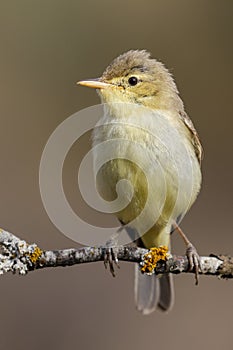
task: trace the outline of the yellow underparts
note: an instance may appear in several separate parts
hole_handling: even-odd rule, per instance
[[[161,246],[159,247],[154,247],[149,250],[149,252],[144,255],[143,260],[143,265],[141,268],[141,270],[143,273],[152,274],[155,268],[156,268],[157,262],[161,260],[166,261],[168,256],[168,247],[166,246]]]

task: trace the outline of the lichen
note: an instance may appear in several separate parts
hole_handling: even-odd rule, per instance
[[[42,250],[37,246],[34,246],[36,247],[32,247],[34,248],[33,251],[28,254],[30,261],[34,264],[38,261],[42,254]]]
[[[158,262],[159,261],[164,260],[162,261],[166,261],[168,257],[168,247],[166,246],[163,246],[159,247],[154,247],[150,249],[150,251],[143,256],[143,260],[141,270],[144,273],[151,275],[154,271]]]
[[[29,269],[35,265],[41,256],[43,252],[36,244],[28,244],[23,240],[21,240],[5,231],[0,229],[0,235],[1,233],[6,236],[2,238],[2,250],[0,253],[0,274],[10,271],[14,273],[18,272],[19,274],[24,275],[29,271]]]

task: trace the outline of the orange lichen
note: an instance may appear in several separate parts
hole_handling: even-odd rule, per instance
[[[40,258],[42,254],[42,250],[38,247],[37,246],[35,247],[33,252],[29,254],[29,257],[32,263],[36,263],[39,258]]]
[[[157,264],[157,262],[161,260],[166,261],[167,259],[168,247],[166,246],[163,246],[159,247],[155,247],[151,248],[149,252],[144,255],[143,260],[143,266],[141,267],[141,271],[144,273],[152,274]]]

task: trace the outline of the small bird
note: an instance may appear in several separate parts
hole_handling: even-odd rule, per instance
[[[139,236],[134,236],[136,245],[144,248],[159,247],[164,245],[170,247],[170,235],[175,229],[181,234],[187,247],[186,253],[190,264],[190,269],[194,269],[196,274],[196,282],[199,268],[199,257],[195,248],[187,238],[179,226],[180,221],[195,201],[201,186],[201,170],[202,148],[197,132],[191,120],[186,113],[176,85],[172,76],[162,63],[155,59],[145,50],[131,50],[116,58],[106,69],[100,78],[80,81],[77,84],[97,89],[104,107],[104,113],[99,127],[95,127],[93,133],[93,147],[103,142],[114,141],[113,153],[120,155],[106,162],[99,171],[96,179],[98,191],[103,198],[111,202],[117,197],[116,184],[123,179],[129,180],[133,187],[134,192],[131,197],[127,189],[121,193],[128,205],[114,213],[129,233],[137,231]],[[135,297],[137,308],[144,314],[148,314],[158,308],[166,312],[172,308],[174,301],[174,293],[173,282],[171,274],[164,274],[160,276],[142,274],[137,265],[135,271]],[[135,220],[143,211],[149,197],[148,206],[142,217],[143,225],[139,224]],[[95,156],[95,162],[103,156],[97,149]],[[152,216],[154,221],[151,223]]]

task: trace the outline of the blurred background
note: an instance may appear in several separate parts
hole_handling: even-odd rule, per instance
[[[49,219],[43,207],[40,195],[38,177],[41,154],[50,135],[58,125],[70,115],[86,107],[99,103],[98,97],[94,90],[77,87],[74,82],[86,78],[98,77],[113,58],[130,49],[147,49],[167,66],[174,75],[188,112],[198,130],[204,147],[203,176],[203,187],[197,201],[182,223],[183,228],[197,248],[200,254],[221,253],[233,254],[232,216],[232,178],[233,173],[232,154],[233,98],[232,94],[233,48],[232,42],[233,20],[233,3],[226,0],[189,0],[107,1],[13,0],[0,2],[0,115],[1,131],[0,144],[1,174],[0,189],[1,199],[0,226],[10,231],[29,242],[35,242],[43,249],[59,249],[79,246],[59,232]],[[133,294],[133,265],[123,262],[115,280],[105,271],[102,263],[36,271],[24,277],[8,275],[1,276],[0,349],[24,349],[26,345],[36,350],[41,348],[62,350],[71,348],[102,349],[141,349],[142,347],[184,349],[209,348],[213,349],[232,348],[233,299],[233,281],[223,281],[212,277],[201,277],[199,286],[195,288],[193,275],[175,276],[176,300],[174,309],[167,315],[158,312],[144,317],[135,310]],[[64,168],[64,183],[67,196],[75,210],[88,218],[90,214],[78,194],[76,181],[77,165],[91,142],[87,134],[70,152]],[[179,238],[173,235],[173,251],[181,254],[184,250]],[[104,225],[102,217],[97,218],[100,225]]]

